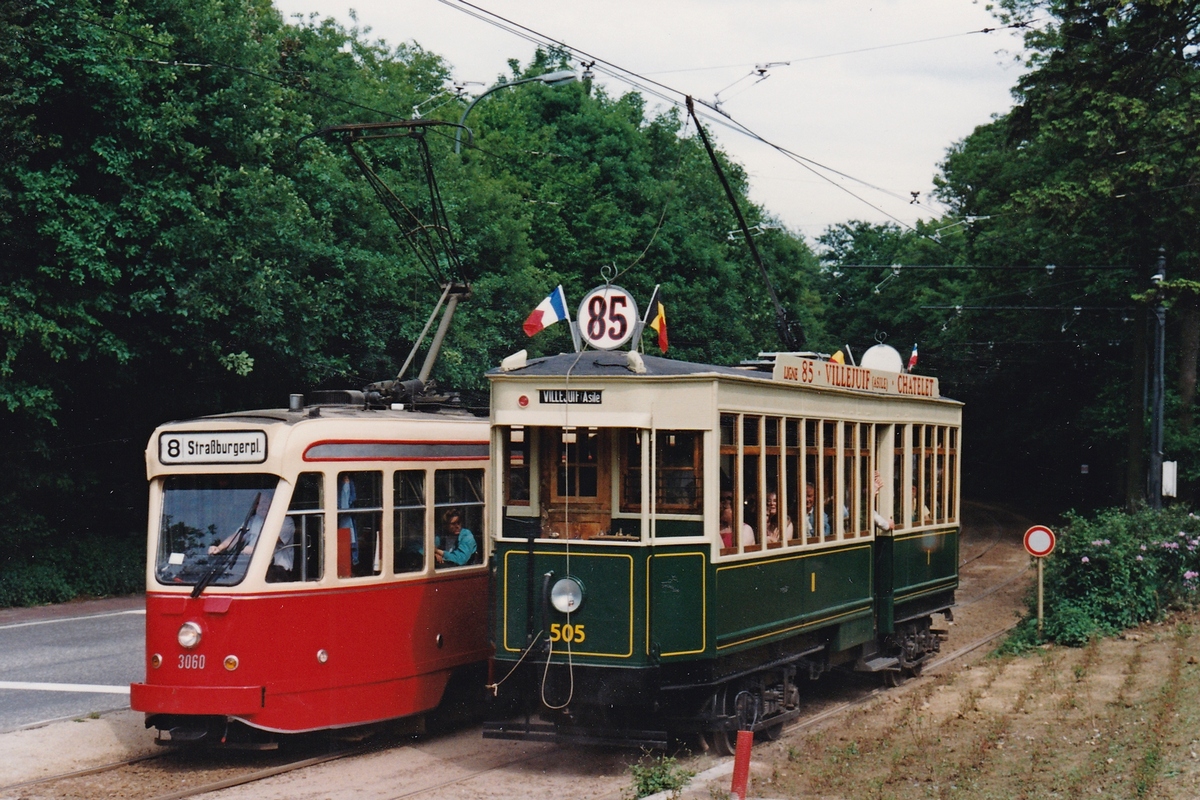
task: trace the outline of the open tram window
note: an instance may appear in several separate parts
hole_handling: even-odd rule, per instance
[[[805,507],[804,526],[805,536],[809,544],[817,543],[830,534],[830,520],[823,507],[824,485],[820,455],[820,420],[807,419],[804,426],[804,477]]]
[[[776,417],[766,417],[764,423],[765,498],[765,530],[764,542],[768,548],[781,547],[785,541],[794,537],[794,531],[787,494],[784,490],[783,430],[783,420]]]
[[[762,533],[764,529],[764,514],[765,497],[763,482],[762,437],[761,430],[762,418],[758,416],[744,415],[742,419],[742,462],[741,466],[742,484],[742,523],[748,525],[752,533],[753,545],[743,545],[743,552],[760,550],[762,542]]]
[[[426,520],[426,472],[422,470],[398,470],[393,475],[393,572],[397,574],[421,571],[424,567]]]
[[[435,545],[435,567],[439,569],[478,564],[482,562],[482,527],[485,510],[483,487],[483,470],[479,469],[436,470],[434,498],[436,532]]]
[[[844,523],[842,512],[844,508],[838,464],[839,447],[838,432],[839,423],[827,420],[821,424],[821,449],[822,463],[821,476],[823,485],[820,496],[822,513],[825,517],[825,535],[836,538]]]
[[[382,473],[378,471],[340,472],[338,478],[338,505],[337,524],[338,544],[337,557],[339,578],[379,575],[382,569]]]
[[[958,508],[958,436],[959,432],[957,428],[950,427],[947,432],[946,461],[946,522],[957,522],[959,513]]]
[[[744,521],[741,481],[742,470],[739,416],[735,414],[721,414],[720,419],[720,433],[719,456],[720,461],[719,534],[721,541],[720,555],[729,555],[737,553],[740,547],[754,544],[754,533],[750,525]]]
[[[804,488],[806,484],[801,436],[802,430],[801,421],[796,419],[785,419],[784,457],[785,475],[783,482],[785,487],[786,513],[793,528],[787,537],[789,544],[803,544],[802,533],[804,529],[806,509],[803,505],[805,496]]]
[[[907,432],[909,426],[898,424],[893,427],[893,472],[892,487],[893,507],[892,518],[899,527],[909,527],[910,521],[904,510],[907,502],[911,502],[911,494],[905,489],[912,477],[905,472],[905,443]]]
[[[324,474],[317,472],[299,474],[290,502],[287,516],[280,531],[266,576],[267,583],[321,580],[323,572],[323,549],[324,507],[323,498]]]
[[[162,514],[159,527],[155,572],[158,582],[169,585],[194,585],[204,578],[213,586],[231,586],[241,582],[245,576],[254,547],[260,534],[278,483],[276,476],[262,474],[172,475],[163,480]]]

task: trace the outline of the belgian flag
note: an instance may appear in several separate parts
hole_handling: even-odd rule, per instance
[[[661,300],[660,285],[656,285],[654,292],[647,308],[646,320],[650,320],[647,325],[657,333],[659,349],[664,353],[668,351],[668,339],[667,324],[665,312],[665,306]]]

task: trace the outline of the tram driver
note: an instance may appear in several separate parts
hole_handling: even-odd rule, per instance
[[[255,504],[248,523],[225,539],[208,548],[208,554],[215,555],[229,551],[240,539],[243,544],[240,553],[248,556],[253,554],[255,546],[260,535],[271,503],[271,495],[260,492],[255,499]],[[294,564],[294,549],[292,545],[295,533],[295,523],[289,515],[284,519],[267,576],[268,582],[280,582],[292,580],[291,574]]]
[[[443,532],[441,538],[442,547],[434,549],[436,566],[462,566],[468,564],[477,551],[477,544],[473,533],[463,526],[461,514],[458,509],[447,509],[443,516]]]

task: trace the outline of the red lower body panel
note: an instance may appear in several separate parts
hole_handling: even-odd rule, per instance
[[[264,730],[295,732],[351,726],[423,713],[436,708],[454,669],[487,660],[491,652],[486,639],[487,575],[480,569],[468,574],[354,588],[251,595],[205,595],[194,600],[185,594],[147,593],[147,679],[131,686],[131,707],[149,715],[222,716],[236,718]],[[187,651],[179,645],[176,636],[183,622],[195,622],[201,629],[201,643]],[[227,657],[236,657],[236,669],[226,669]]]

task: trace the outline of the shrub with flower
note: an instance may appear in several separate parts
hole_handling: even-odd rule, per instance
[[[1090,519],[1069,512],[1066,526],[1057,531],[1057,550],[1045,560],[1045,613],[1044,638],[1062,644],[1080,646],[1095,636],[1110,635],[1145,621],[1155,620],[1171,608],[1190,607],[1200,602],[1200,519],[1183,508],[1175,507],[1158,512],[1145,508],[1133,513],[1115,509],[1102,511]],[[1016,637],[1030,639],[1032,622],[1037,612],[1031,597],[1029,622]]]

